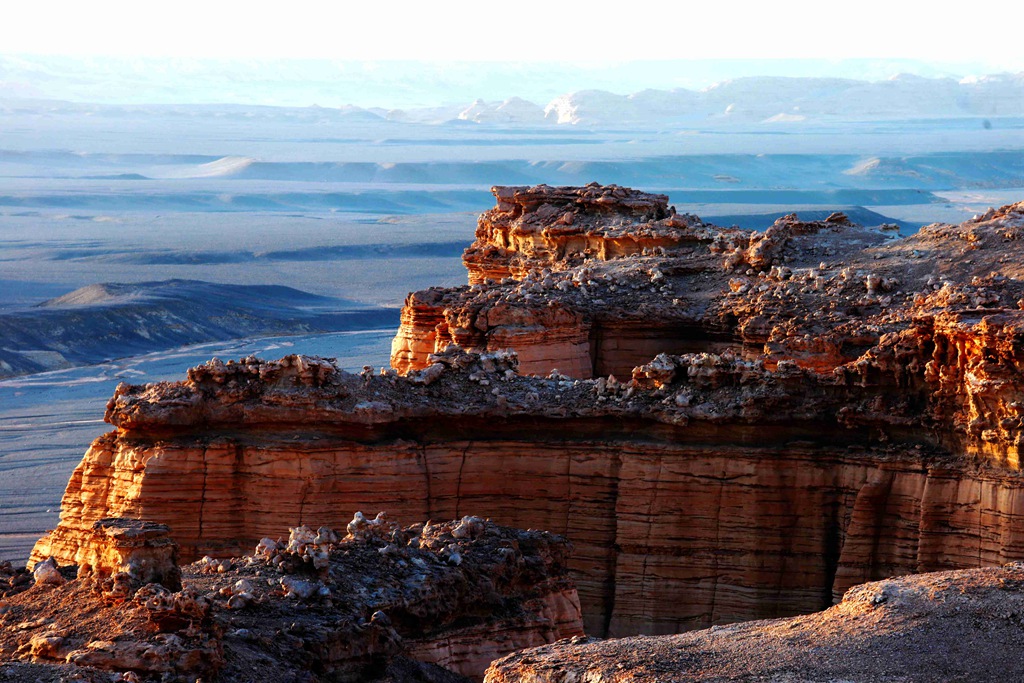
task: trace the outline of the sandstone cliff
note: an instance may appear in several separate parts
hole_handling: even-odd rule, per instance
[[[119,387],[106,412],[116,431],[96,440],[68,483],[59,527],[38,543],[32,558],[74,561],[95,521],[111,516],[151,519],[171,525],[184,557],[237,555],[263,537],[306,522],[341,524],[344,509],[386,509],[405,519],[455,518],[475,513],[505,524],[556,531],[576,544],[571,562],[589,634],[668,633],[742,619],[782,616],[822,609],[854,584],[895,574],[995,565],[1024,557],[1024,483],[1019,468],[1024,402],[1024,267],[1013,254],[1024,232],[1024,204],[1008,206],[957,226],[931,225],[910,239],[852,225],[841,214],[812,224],[787,216],[763,234],[713,227],[665,207],[665,198],[617,188],[503,189],[467,257],[476,285],[411,294],[395,346],[407,372],[345,374],[325,360],[292,356],[278,361],[212,362],[191,370],[185,382]],[[452,340],[477,351],[438,350]]]

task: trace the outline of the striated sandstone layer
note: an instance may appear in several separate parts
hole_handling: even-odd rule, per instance
[[[590,634],[668,633],[738,620],[822,610],[854,584],[895,574],[995,565],[1024,558],[1024,481],[1019,468],[1024,430],[1024,266],[1015,255],[1024,234],[1024,203],[1001,208],[958,226],[932,225],[910,238],[852,225],[841,214],[813,223],[786,216],[764,233],[717,228],[666,209],[664,197],[617,188],[544,188],[497,190],[500,205],[481,220],[476,268],[511,266],[506,281],[412,294],[402,320],[418,320],[395,338],[409,372],[346,374],[325,360],[291,356],[280,361],[212,362],[191,370],[185,382],[119,387],[105,417],[117,430],[96,440],[73,475],[63,501],[60,526],[38,542],[32,558],[73,561],[95,521],[110,516],[151,519],[170,525],[185,557],[237,555],[262,537],[311,521],[339,525],[343,509],[387,509],[407,520],[485,515],[500,523],[556,531],[576,544],[571,564]],[[523,375],[548,370],[556,357],[561,373],[542,378]],[[447,346],[453,339],[474,353]]]
[[[1024,680],[1024,660],[1019,656],[1024,644],[1024,564],[1013,564],[1002,567],[927,574],[864,584],[846,593],[841,603],[821,613],[787,619],[744,623],[673,636],[635,637],[605,641],[577,638],[513,654],[492,664],[484,683],[568,683],[576,681],[599,683],[641,683],[733,681],[785,681],[789,683],[829,683],[837,681],[859,681],[877,683],[931,683],[935,681],[999,682]]]
[[[37,675],[36,680],[111,680],[109,672],[132,672],[148,680],[195,681],[197,676],[223,681],[394,681],[452,683],[480,680],[491,661],[510,652],[583,634],[578,597],[565,572],[569,543],[554,534],[505,528],[478,518],[401,528],[381,515],[369,520],[357,512],[344,538],[330,528],[291,528],[288,540],[262,539],[252,555],[219,561],[207,558],[181,569],[185,587],[167,588],[123,572],[107,579],[96,572],[66,582],[40,583],[8,599],[0,610],[0,660],[50,665],[50,676]],[[102,551],[100,538],[91,546],[100,556],[115,553],[124,543],[115,536],[106,535],[109,552]]]
[[[600,380],[534,379],[515,374],[514,357],[465,354],[454,350],[436,357],[434,366],[406,377],[349,375],[320,360],[292,356],[279,362],[212,363],[192,370],[186,383],[119,388],[107,416],[119,431],[97,440],[69,482],[59,527],[37,544],[33,558],[73,559],[94,519],[111,516],[156,518],[174,528],[185,556],[236,554],[262,536],[279,534],[284,526],[318,520],[338,525],[339,509],[384,507],[406,518],[450,517],[483,511],[503,523],[554,530],[572,539],[577,548],[572,563],[590,633],[666,633],[713,623],[818,610],[855,582],[901,573],[999,563],[1024,556],[1024,481],[1014,467],[1019,426],[1002,441],[984,441],[973,420],[1001,418],[993,407],[1023,398],[1005,387],[979,419],[973,393],[937,395],[907,388],[904,365],[887,365],[882,351],[845,372],[824,376],[791,363],[771,369],[731,356],[661,356],[637,370],[629,386]],[[969,457],[967,445],[981,444],[988,462]]]

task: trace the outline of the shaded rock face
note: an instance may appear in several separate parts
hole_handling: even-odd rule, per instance
[[[251,680],[256,670],[260,680],[405,681],[479,681],[491,661],[513,651],[583,634],[578,597],[565,569],[570,544],[554,534],[502,527],[478,517],[400,527],[381,514],[370,520],[358,513],[343,533],[327,528],[292,527],[287,539],[262,539],[251,556],[217,560],[208,557],[181,569],[186,588],[176,592],[154,583],[101,581],[97,572],[57,586],[37,585],[9,599],[0,613],[0,661],[16,660],[74,668],[60,672],[87,677],[95,671],[132,671],[155,680],[195,680],[198,675],[229,681]],[[108,536],[111,547],[120,541]]]
[[[821,613],[794,618],[746,623],[671,636],[626,638],[606,641],[578,638],[513,654],[495,662],[488,671],[484,683],[563,683],[567,681],[628,681],[632,682],[762,680],[822,683],[829,681],[924,682],[938,681],[1003,681],[1024,679],[1024,662],[1019,655],[1024,639],[1021,617],[1024,612],[1024,565],[1012,564],[1005,567],[935,573],[863,584],[848,592],[841,603]]]
[[[993,565],[1024,558],[1024,480],[1019,472],[1024,392],[1024,266],[1012,255],[1024,232],[1024,204],[1008,206],[958,226],[932,225],[908,239],[852,225],[840,214],[812,223],[788,215],[763,234],[709,226],[665,208],[663,198],[618,188],[540,188],[503,190],[479,240],[507,231],[494,258],[516,264],[523,280],[413,293],[402,317],[429,316],[399,332],[395,345],[418,355],[405,372],[345,374],[325,360],[293,356],[277,361],[212,362],[191,370],[185,382],[118,387],[105,418],[118,429],[95,442],[68,483],[59,527],[38,543],[33,556],[71,561],[95,521],[109,515],[153,519],[172,526],[184,557],[233,554],[302,522],[339,524],[342,509],[387,509],[407,519],[487,514],[500,523],[557,531],[576,544],[570,567],[578,585],[587,631],[595,635],[672,632],[745,619],[782,616],[823,609],[853,584],[895,574]],[[555,218],[603,240],[670,239],[626,253],[547,248]],[[556,355],[567,363],[545,378],[525,376]],[[675,351],[654,355],[663,342]]]

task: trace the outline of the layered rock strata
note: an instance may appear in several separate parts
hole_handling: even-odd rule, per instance
[[[946,681],[998,682],[1024,679],[1024,660],[1018,655],[1024,645],[1024,589],[1024,564],[1002,567],[927,574],[864,584],[848,592],[841,603],[822,613],[786,619],[735,624],[675,636],[636,637],[605,641],[577,638],[513,654],[494,663],[485,679],[485,683],[567,683],[571,681],[629,681],[633,683],[660,683],[666,681],[785,681],[795,683],[823,683],[827,681],[860,681],[903,683]]]
[[[524,376],[530,369],[509,352],[465,352],[454,347],[431,354],[416,328],[398,334],[423,343],[423,369],[347,375],[325,360],[293,356],[277,361],[212,362],[191,370],[185,382],[119,387],[105,417],[117,430],[95,441],[69,482],[59,527],[37,544],[33,558],[72,561],[95,521],[108,516],[154,519],[172,526],[184,557],[237,555],[261,538],[312,520],[337,526],[341,510],[376,508],[417,520],[484,514],[502,523],[563,533],[576,545],[571,564],[590,634],[666,633],[736,620],[782,616],[825,608],[853,584],[896,574],[994,565],[1024,557],[1024,484],[1019,469],[1024,410],[1024,269],[1014,251],[1024,233],[1024,204],[1005,207],[958,226],[931,225],[910,239],[851,225],[841,214],[812,224],[788,215],[764,234],[717,228],[661,210],[663,199],[616,188],[550,189],[504,192],[487,228],[543,212],[538,196],[562,203],[590,197],[571,217],[587,236],[677,234],[674,241],[597,255],[574,249],[529,252],[524,245],[555,238],[544,228],[507,243],[494,259],[513,259],[525,273],[520,280],[419,293],[444,320],[432,329],[477,350],[513,346],[537,371],[540,356],[573,359],[600,379],[570,378],[571,362],[545,378]],[[559,320],[588,328],[579,337]]]
[[[703,225],[694,217],[676,217],[674,209],[669,209],[667,195],[651,194],[617,186],[600,186],[595,183],[584,187],[497,187],[492,190],[497,200],[497,206],[481,215],[476,233],[476,240],[466,251],[463,258],[469,272],[470,285],[508,278],[520,279],[537,268],[538,263],[555,264],[577,257],[592,256],[605,260],[644,253],[653,248],[677,246],[684,235],[683,229]]]
[[[478,681],[491,661],[513,651],[583,634],[578,598],[565,570],[569,544],[552,533],[514,530],[472,516],[453,522],[418,524],[402,528],[380,515],[370,520],[358,513],[345,534],[329,528],[292,528],[287,540],[262,539],[253,554],[233,559],[205,558],[182,569],[185,590],[145,582],[122,573],[105,580],[96,572],[59,585],[37,585],[9,599],[0,613],[0,659],[69,666],[62,674],[85,676],[94,671],[133,672],[150,680],[195,680],[196,675],[226,681],[262,680],[403,681]],[[108,535],[109,557],[123,543]]]

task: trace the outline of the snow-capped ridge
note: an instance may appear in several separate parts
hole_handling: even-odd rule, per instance
[[[524,124],[537,124],[545,122],[545,110],[538,105],[522,98],[513,96],[499,103],[490,103],[478,98],[468,107],[459,113],[457,119],[479,123]]]
[[[1024,74],[1001,74],[957,80],[944,76],[933,78],[899,72],[885,80],[872,82],[838,78],[770,77],[745,77],[720,81],[698,91],[682,89],[666,90],[646,89],[626,96],[600,90],[582,90],[555,97],[544,109],[547,119],[559,124],[578,125],[610,125],[663,122],[684,117],[772,123],[796,123],[827,118],[872,119],[925,117],[1024,116]]]

